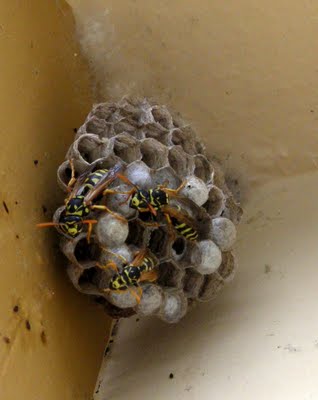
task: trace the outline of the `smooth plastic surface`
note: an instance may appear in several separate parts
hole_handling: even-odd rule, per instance
[[[108,323],[105,314],[78,293],[68,281],[65,269],[65,262],[58,249],[57,234],[53,228],[42,230],[35,228],[36,223],[50,220],[54,209],[64,200],[56,182],[56,170],[73,138],[74,132],[91,106],[91,98],[87,67],[80,55],[73,33],[74,23],[70,9],[61,2],[46,2],[33,0],[28,2],[14,1],[3,1],[0,5],[0,42],[1,62],[0,85],[0,131],[1,139],[0,162],[1,178],[0,201],[0,383],[0,398],[4,400],[33,399],[58,400],[84,399],[89,397],[93,389],[102,355]]]

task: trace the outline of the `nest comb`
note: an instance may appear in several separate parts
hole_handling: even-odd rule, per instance
[[[137,211],[129,207],[124,195],[116,194],[107,197],[107,207],[127,218],[127,222],[119,221],[110,214],[100,212],[93,215],[97,220],[91,242],[87,244],[85,232],[72,240],[62,237],[61,249],[69,261],[68,274],[75,288],[85,294],[92,296],[105,307],[106,311],[115,318],[128,317],[134,314],[155,315],[169,323],[178,322],[185,314],[191,304],[213,300],[223,286],[234,276],[235,260],[232,250],[236,237],[236,227],[243,212],[225,183],[224,175],[219,164],[207,156],[203,145],[194,130],[179,117],[169,112],[165,106],[153,104],[147,100],[124,98],[116,103],[104,103],[95,105],[84,123],[79,129],[63,163],[58,170],[58,184],[66,192],[69,179],[69,160],[73,159],[76,172],[80,175],[95,165],[99,168],[109,168],[120,162],[124,167],[126,176],[136,185],[145,189],[153,188],[166,181],[169,188],[176,189],[185,180],[185,185],[180,193],[182,197],[182,206],[192,218],[199,222],[199,240],[191,243],[179,235],[173,242],[164,225],[158,228],[148,227],[140,223]],[[104,293],[114,272],[102,270],[96,266],[96,262],[104,263],[112,257],[103,251],[102,246],[130,261],[137,249],[147,247],[158,261],[158,281],[141,283],[142,293],[140,304],[128,290],[123,293]],[[113,185],[115,190],[126,191],[130,189],[128,185],[116,180]],[[54,213],[57,221],[63,207]],[[116,259],[119,269],[123,265]]]

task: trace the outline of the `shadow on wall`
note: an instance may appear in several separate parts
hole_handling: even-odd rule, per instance
[[[178,0],[163,1],[153,6],[152,2],[141,0],[131,3],[100,0],[81,1],[69,0],[75,14],[80,42],[90,64],[96,84],[96,99],[103,100],[128,94],[153,97],[178,111],[195,126],[207,145],[209,152],[221,158],[231,176],[239,179],[244,196],[248,188],[277,177],[294,175],[315,169],[316,157],[312,151],[317,145],[316,134],[316,88],[318,84],[316,69],[318,57],[313,39],[318,33],[318,27],[313,17],[317,14],[314,4],[305,6],[293,1],[287,8],[284,0],[266,2],[266,6],[256,6],[252,0],[226,3],[190,0],[184,8]],[[300,131],[303,137],[299,142]]]

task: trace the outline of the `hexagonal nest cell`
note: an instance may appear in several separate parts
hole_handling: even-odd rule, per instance
[[[235,262],[232,250],[236,236],[236,226],[241,218],[242,210],[228,188],[221,167],[206,153],[205,148],[194,130],[177,115],[170,112],[167,108],[144,99],[124,98],[116,103],[104,103],[95,105],[78,131],[64,161],[58,169],[58,182],[63,191],[69,191],[68,185],[71,178],[71,164],[73,164],[77,180],[68,201],[76,195],[83,195],[88,202],[90,212],[83,218],[82,233],[71,238],[64,234],[61,240],[61,249],[69,261],[68,274],[76,289],[94,298],[113,318],[124,318],[134,314],[155,315],[169,323],[175,323],[185,315],[190,304],[214,299],[219,291],[234,275]],[[157,189],[179,189],[178,192],[166,191],[169,202],[147,212],[139,205],[138,211],[132,202],[133,196],[139,193],[148,194]],[[115,167],[119,169],[103,187],[102,191],[90,196],[97,186],[96,171]],[[67,204],[56,211],[54,222],[63,223],[69,210]],[[94,220],[92,235],[88,244],[85,219]],[[127,275],[132,279],[137,270],[141,273],[127,286]],[[115,290],[116,282],[126,283],[126,287]],[[91,187],[85,186],[90,178]]]

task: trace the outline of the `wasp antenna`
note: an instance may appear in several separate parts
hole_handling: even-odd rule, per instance
[[[116,173],[118,174],[115,176],[124,182],[132,186],[137,190],[138,190],[138,186],[134,184],[134,183],[129,180],[130,179],[120,173]]]
[[[41,228],[54,226],[58,226],[60,225],[59,223],[49,222],[44,222],[46,223],[42,223],[36,224],[36,225],[37,228]]]
[[[95,224],[99,221],[95,220],[85,220],[81,223],[86,224]]]

